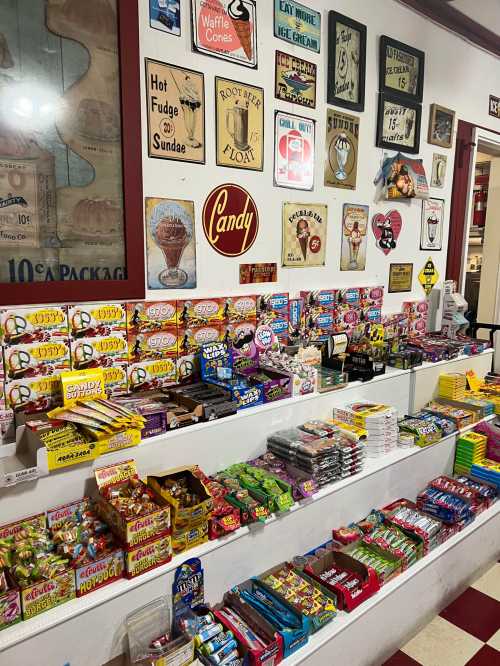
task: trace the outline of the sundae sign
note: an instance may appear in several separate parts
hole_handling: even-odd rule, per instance
[[[290,203],[283,203],[283,240],[282,263],[283,267],[304,267],[323,266],[325,261],[327,214],[327,206],[322,204]]]
[[[218,253],[229,257],[242,255],[252,246],[257,236],[259,225],[258,212],[255,202],[246,190],[235,184],[224,184],[214,189],[208,196],[204,204],[202,218],[204,233],[209,243]]]
[[[310,108],[316,108],[316,92],[317,66],[313,63],[280,51],[276,51],[275,90],[275,96],[277,99]]]
[[[356,184],[359,128],[359,118],[339,111],[328,109],[326,125],[326,146],[327,150],[324,179],[324,185],[348,189],[356,189]]]
[[[193,47],[195,51],[253,68],[257,67],[256,10],[256,0],[192,0]]]

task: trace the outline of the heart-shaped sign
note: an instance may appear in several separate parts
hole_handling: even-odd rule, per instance
[[[386,215],[379,213],[373,216],[372,223],[372,229],[376,239],[377,246],[387,255],[396,247],[397,240],[401,231],[402,225],[402,219],[400,213],[396,210],[390,210]]]

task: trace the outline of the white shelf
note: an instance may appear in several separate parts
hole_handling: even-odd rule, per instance
[[[452,359],[448,359],[440,361],[434,363],[425,361],[419,366],[413,367],[413,371],[417,373],[423,370],[439,367],[446,365],[453,364],[457,362],[464,361],[470,361],[474,364],[474,360],[486,356],[493,355],[494,351],[494,348],[489,348],[478,354],[470,355],[460,355]]]

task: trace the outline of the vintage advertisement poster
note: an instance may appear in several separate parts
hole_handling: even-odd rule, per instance
[[[251,68],[257,68],[257,45],[256,4],[255,0],[192,0],[192,23],[193,45],[194,50],[204,54],[216,57]]]
[[[419,144],[416,136],[418,116],[418,111],[405,103],[401,103],[384,99],[381,110],[382,114],[378,145],[384,145],[389,144],[405,149],[409,152]]]
[[[145,205],[148,285],[148,289],[190,289],[196,287],[196,251],[194,205],[193,201],[156,198],[145,198]]]
[[[255,202],[247,190],[236,184],[228,183],[216,187],[208,196],[203,207],[202,218],[203,229],[207,240],[214,250],[223,256],[232,257],[240,256],[249,250],[257,237],[259,226],[259,217]]]
[[[416,96],[418,92],[419,73],[420,60],[418,56],[399,48],[392,44],[386,44],[384,81],[385,86],[402,93],[409,95]]]
[[[443,188],[445,183],[447,164],[447,155],[435,153],[433,155],[431,178],[430,186],[437,188]]]
[[[200,163],[205,163],[205,120],[204,77],[202,73],[146,58],[146,84],[148,135],[148,153],[150,157]]]
[[[295,56],[277,50],[275,64],[275,96],[277,99],[310,108],[316,108],[316,92],[317,70],[316,64],[307,61]]]
[[[252,86],[216,76],[215,81],[216,111],[216,165],[262,171],[263,167],[264,125],[264,89]]]
[[[343,23],[338,19],[335,25],[335,46],[336,60],[334,72],[334,96],[345,101],[355,103],[359,101],[360,72],[361,46],[360,31]]]
[[[283,228],[282,267],[306,267],[323,266],[325,262],[325,257],[327,226],[327,205],[322,204],[296,203],[287,202],[283,204]]]
[[[420,238],[420,250],[432,250],[436,251],[442,249],[443,226],[444,220],[444,199],[430,198],[422,201],[421,233]]]
[[[274,0],[274,35],[279,38],[292,44],[319,53],[321,44],[321,13],[292,0]]]
[[[326,160],[324,178],[324,185],[349,189],[356,189],[359,128],[359,118],[333,109],[327,109],[326,134]]]
[[[368,205],[358,205],[345,203],[343,206],[342,239],[340,267],[340,271],[365,271],[366,261],[367,232],[369,209]]]
[[[391,251],[395,249],[402,227],[402,217],[398,210],[392,210],[385,214],[379,212],[373,216],[372,223],[372,228],[376,241],[377,247],[382,250],[385,255],[388,255]]]
[[[181,32],[181,19],[180,0],[149,0],[150,26],[155,29],[165,32],[172,35],[180,36]]]
[[[391,263],[389,273],[389,284],[388,289],[389,293],[410,292],[412,288],[413,267],[413,263]]]
[[[313,120],[277,111],[275,115],[275,154],[274,181],[277,186],[297,189],[312,190],[314,183],[315,135],[315,121]]]
[[[496,97],[497,96],[490,95],[489,98],[489,106],[488,111],[490,116],[492,116],[498,119],[500,119],[500,98]]]
[[[266,263],[262,263],[240,264],[239,270],[240,284],[247,284],[271,282],[277,282],[277,264],[273,262]]]
[[[432,257],[429,257],[421,271],[419,272],[418,279],[424,290],[427,297],[429,296],[433,288],[437,282],[439,278],[439,274],[437,270],[433,261]]]

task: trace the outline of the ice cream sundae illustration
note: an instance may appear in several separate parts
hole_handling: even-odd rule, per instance
[[[227,10],[228,15],[231,20],[236,33],[247,58],[251,62],[253,54],[252,37],[252,28],[250,20],[250,15],[242,0],[232,0]]]
[[[434,246],[435,239],[436,239],[439,221],[435,214],[431,214],[427,219],[427,230],[429,242],[429,246]]]
[[[197,111],[201,106],[201,101],[199,92],[196,85],[188,74],[180,84],[174,78],[179,94],[179,100],[183,111],[185,128],[187,133],[186,144],[194,148],[200,148],[202,144],[195,138],[196,124],[198,115]]]
[[[358,221],[354,221],[351,229],[345,224],[344,231],[345,235],[347,236],[349,248],[349,269],[358,270],[358,261],[359,251],[363,238],[363,234],[359,227]]]
[[[307,220],[303,218],[298,220],[296,230],[296,236],[300,246],[304,260],[304,262],[307,258],[308,243],[311,234],[309,229],[309,225]]]
[[[290,88],[292,88],[294,94],[298,96],[306,91],[314,84],[314,80],[309,79],[303,76],[296,70],[290,70],[285,72],[282,72],[281,77]]]
[[[185,284],[188,278],[186,271],[179,267],[183,253],[193,236],[193,223],[191,217],[183,207],[176,203],[170,202],[156,206],[150,220],[150,229],[154,240],[163,253],[167,269],[160,272],[158,279],[163,286],[169,288],[179,287]]]
[[[346,180],[347,176],[345,169],[351,148],[350,142],[345,134],[341,132],[337,137],[334,143],[334,146],[336,154],[337,165],[338,167],[335,173],[336,180]]]

